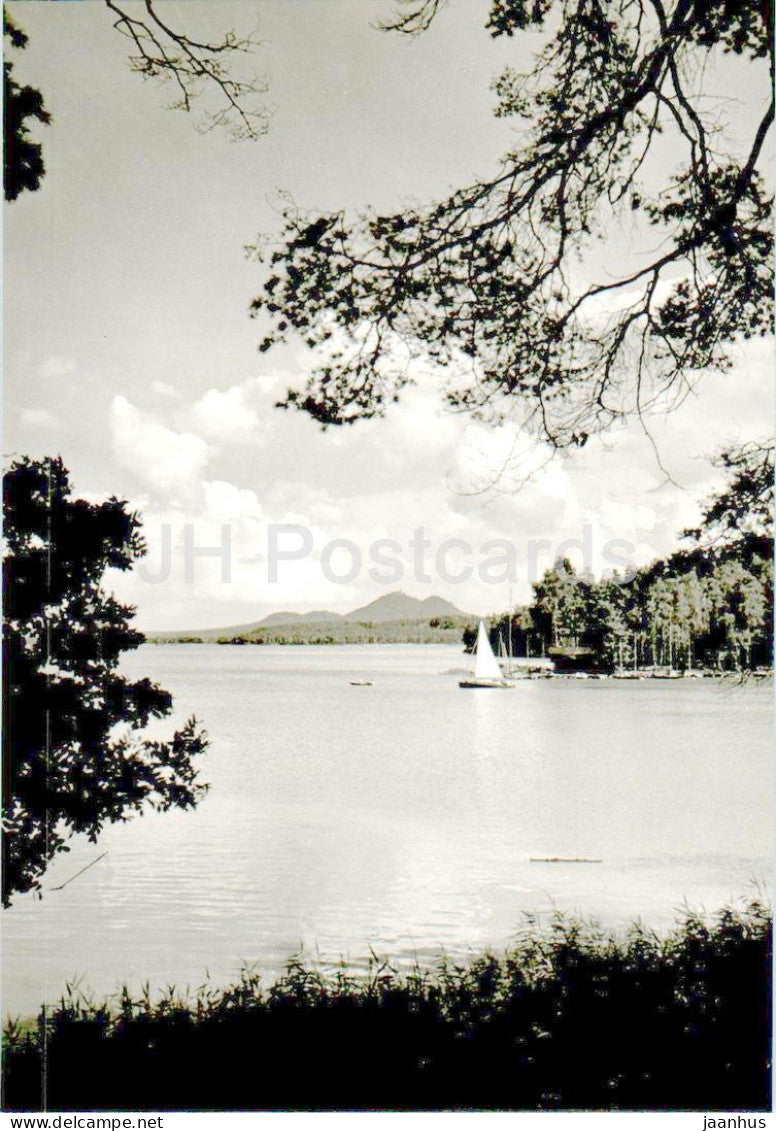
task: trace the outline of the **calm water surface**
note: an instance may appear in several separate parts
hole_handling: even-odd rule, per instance
[[[300,949],[324,962],[362,962],[371,948],[398,961],[431,961],[442,950],[462,958],[486,946],[504,948],[529,912],[548,915],[556,908],[591,914],[618,928],[637,916],[659,928],[670,924],[683,904],[711,909],[769,886],[772,859],[770,734],[771,683],[736,688],[711,681],[530,681],[509,691],[462,691],[453,670],[467,663],[456,646],[233,647],[174,645],[143,647],[124,664],[129,674],[150,675],[175,694],[176,722],[196,712],[212,736],[203,767],[212,789],[196,812],[150,815],[107,830],[96,846],[80,842],[50,869],[45,886],[53,888],[105,850],[107,857],[63,890],[20,899],[4,914],[3,1013],[29,1013],[61,992],[66,978],[98,993],[114,993],[119,980],[197,987],[207,975],[220,984],[251,962],[271,977]],[[535,856],[601,857],[601,864],[533,864]],[[351,687],[349,679],[372,677],[374,687]]]

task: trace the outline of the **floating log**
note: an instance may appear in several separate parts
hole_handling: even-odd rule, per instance
[[[531,857],[528,862],[559,863],[603,863],[602,859],[598,858],[582,858],[578,857],[574,858],[556,857]]]

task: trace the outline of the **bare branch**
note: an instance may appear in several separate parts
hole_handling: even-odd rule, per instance
[[[427,30],[440,10],[447,0],[399,0],[401,7],[394,20],[382,22],[378,25],[381,31],[396,31],[408,35],[417,35]]]
[[[205,128],[224,127],[235,139],[255,139],[267,133],[269,110],[260,99],[269,91],[266,82],[255,77],[235,78],[230,69],[235,57],[251,53],[259,44],[253,35],[241,36],[229,30],[218,43],[203,42],[172,29],[159,15],[153,0],[143,0],[146,15],[142,18],[135,16],[118,0],[103,0],[115,18],[114,27],[131,41],[134,49],[130,59],[131,68],[144,77],[173,81],[179,94],[171,107],[189,112],[195,99],[209,89],[220,99],[220,106],[208,114]]]

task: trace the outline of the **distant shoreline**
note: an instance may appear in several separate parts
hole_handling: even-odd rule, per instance
[[[189,645],[206,645],[222,647],[268,646],[293,648],[301,646],[321,647],[373,646],[458,645],[462,655],[467,655],[459,637],[444,639],[313,640],[309,639],[288,640],[240,639],[208,639],[193,637],[168,637],[160,634],[146,637],[144,643],[156,645],[184,644]],[[598,680],[611,680],[637,682],[648,680],[679,680],[683,682],[693,679],[736,679],[745,675],[749,679],[774,678],[774,669],[756,669],[745,673],[739,670],[719,670],[707,668],[688,669],[668,674],[667,670],[654,670],[647,668],[620,672],[577,672],[564,670],[542,672],[540,679],[548,678],[570,680],[586,679],[594,682]],[[514,657],[518,671],[527,667],[532,659],[541,659],[541,657],[522,657]]]
[[[343,640],[335,641],[305,640],[284,641],[274,640],[254,640],[248,639],[243,641],[196,638],[176,638],[152,636],[146,636],[144,643],[155,645],[185,644],[190,645],[210,645],[238,647],[247,646],[272,646],[287,647],[310,646],[322,647],[329,646],[349,646],[364,645],[375,646],[388,644],[413,646],[418,645],[457,645],[464,651],[460,639],[450,640],[396,640],[392,639],[363,641],[364,640]]]

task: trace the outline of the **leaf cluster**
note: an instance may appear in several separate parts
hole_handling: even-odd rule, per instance
[[[6,57],[3,64],[4,76],[3,114],[4,118],[4,143],[3,174],[5,199],[11,201],[17,199],[21,192],[37,190],[45,173],[41,144],[33,141],[29,125],[36,122],[48,125],[51,120],[40,91],[26,84],[21,86],[13,76],[14,64]],[[15,24],[5,10],[3,16],[3,35],[12,49],[21,50],[28,44],[27,36]]]

